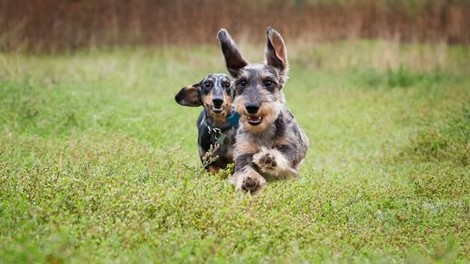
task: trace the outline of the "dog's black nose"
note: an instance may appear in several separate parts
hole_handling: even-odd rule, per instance
[[[223,103],[223,99],[219,98],[213,98],[213,101],[212,99],[215,108],[219,108],[221,107]]]
[[[260,107],[260,104],[256,102],[254,103],[247,103],[245,104],[245,108],[249,114],[253,114],[257,113]]]

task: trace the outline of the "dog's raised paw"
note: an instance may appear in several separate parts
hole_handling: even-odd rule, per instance
[[[253,156],[253,161],[259,168],[262,172],[269,172],[275,169],[278,164],[277,160],[276,162],[276,157],[268,150],[267,149],[263,149],[263,150]]]
[[[275,167],[276,167],[277,164],[274,156],[269,153],[267,153],[259,159],[259,163],[265,168],[267,169],[271,169]]]
[[[278,177],[286,177],[286,175],[291,175],[291,173],[294,169],[290,167],[290,166],[286,158],[276,149],[272,149],[262,148],[260,152],[259,152],[253,156],[253,162],[259,169],[263,174],[267,174],[271,176]]]

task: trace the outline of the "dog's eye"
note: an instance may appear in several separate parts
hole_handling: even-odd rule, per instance
[[[208,82],[204,82],[203,86],[205,87],[203,88],[211,88],[212,84],[213,83]]]
[[[230,87],[230,83],[226,82],[224,83],[223,84],[224,89],[225,88],[229,88]]]
[[[265,80],[263,83],[265,87],[269,87],[274,83],[270,80]]]
[[[246,80],[242,80],[239,82],[239,86],[244,87],[246,87],[247,83]]]

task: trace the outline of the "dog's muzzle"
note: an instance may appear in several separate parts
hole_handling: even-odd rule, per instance
[[[256,114],[258,111],[260,107],[260,104],[257,102],[252,103],[250,102],[251,103],[246,103],[245,106],[246,111],[250,114]]]
[[[211,101],[213,102],[214,110],[215,113],[221,113],[222,111],[222,109],[223,99],[217,98],[215,98]]]

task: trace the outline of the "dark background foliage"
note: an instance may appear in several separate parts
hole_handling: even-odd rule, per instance
[[[278,29],[289,39],[303,39],[321,41],[355,38],[397,38],[401,41],[438,42],[470,44],[470,0],[382,0],[378,1],[372,0],[296,0],[292,1],[268,0],[251,1],[247,0],[222,1],[210,0],[180,0],[176,1],[158,0],[0,0],[0,50],[55,51],[68,51],[80,48],[132,45],[185,45],[207,43],[215,43],[215,34],[219,28],[224,27],[234,34],[244,34],[246,40],[260,41],[265,36],[259,32],[269,24]]]

